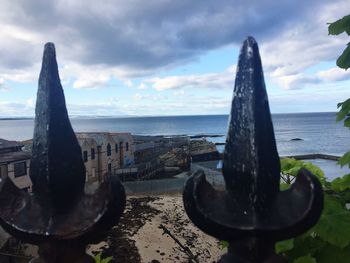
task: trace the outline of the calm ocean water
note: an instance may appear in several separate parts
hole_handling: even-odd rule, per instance
[[[350,150],[350,130],[344,127],[342,123],[335,122],[335,113],[304,113],[302,114],[277,114],[273,115],[273,120],[278,150],[281,156],[286,155],[314,153],[324,153],[340,155],[349,150]],[[227,128],[228,115],[211,115],[207,116],[183,116],[161,117],[141,117],[117,118],[71,119],[75,131],[79,132],[94,131],[117,132],[131,132],[132,134],[147,135],[195,135],[199,134],[214,135],[223,135],[223,137],[213,138],[208,139],[217,142],[224,142]],[[32,138],[33,130],[33,120],[28,119],[24,120],[0,120],[0,138],[11,140],[23,140]],[[294,138],[301,138],[301,141],[290,141]]]
[[[305,113],[301,114],[277,114],[273,115],[273,122],[279,154],[284,155],[312,153],[317,153],[342,154],[350,149],[350,130],[344,127],[341,122],[337,123],[335,120],[335,113]],[[71,119],[74,130],[78,132],[96,131],[115,132],[131,132],[132,134],[147,135],[195,135],[199,134],[214,135],[223,135],[223,137],[215,138],[209,138],[216,142],[224,142],[227,129],[228,115],[211,115],[207,116],[182,116],[160,117],[142,117],[120,118]],[[33,120],[29,119],[23,120],[0,120],[0,138],[11,140],[23,140],[32,138],[33,130]],[[301,138],[303,141],[290,141],[294,138]]]

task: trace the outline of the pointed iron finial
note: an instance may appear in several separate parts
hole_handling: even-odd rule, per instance
[[[279,240],[287,239],[303,233],[316,223],[321,213],[323,205],[323,194],[321,185],[316,177],[306,170],[301,170],[294,184],[289,190],[280,192],[279,188],[280,172],[280,164],[276,146],[261,62],[257,42],[251,37],[247,37],[240,52],[226,142],[223,161],[223,174],[226,186],[226,191],[217,191],[206,181],[204,172],[200,170],[193,174],[186,182],[183,195],[185,210],[192,221],[206,233],[220,239],[229,241],[229,251],[219,262],[263,262],[274,257],[274,243]],[[284,262],[282,258],[277,258],[275,262]]]
[[[279,157],[277,151],[267,95],[265,85],[262,66],[257,43],[254,38],[248,37],[244,42],[239,57],[238,67],[233,97],[223,160],[223,173],[225,180],[227,190],[235,196],[239,192],[240,197],[246,202],[257,209],[263,208],[263,202],[270,202],[279,191],[280,165]]]
[[[85,253],[86,244],[98,242],[103,239],[109,229],[117,223],[125,208],[125,194],[124,189],[117,177],[111,176],[97,188],[94,194],[84,194],[85,174],[85,168],[82,158],[81,149],[76,138],[68,117],[63,91],[60,82],[55,54],[55,49],[53,43],[47,43],[45,47],[37,97],[35,126],[30,174],[33,184],[33,194],[26,193],[18,189],[8,177],[4,178],[0,183],[0,225],[13,236],[25,242],[40,245],[39,253],[41,258],[34,262],[67,263],[90,263],[95,261]]]
[[[52,199],[54,205],[58,207],[66,207],[73,203],[77,196],[81,195],[84,189],[85,179],[85,167],[82,158],[81,149],[71,125],[67,112],[63,90],[60,81],[56,59],[55,47],[53,43],[47,43],[45,46],[39,81],[39,86],[37,94],[36,112],[32,153],[30,169],[30,175],[33,185],[33,192],[40,194]]]

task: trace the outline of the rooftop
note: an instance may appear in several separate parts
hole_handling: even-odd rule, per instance
[[[15,152],[4,153],[0,154],[0,164],[6,163],[10,163],[16,161],[26,160],[31,158],[31,154],[27,152],[19,151]]]
[[[0,138],[0,149],[3,149],[15,147],[19,147],[22,145],[20,144],[16,141],[10,141],[3,139]]]

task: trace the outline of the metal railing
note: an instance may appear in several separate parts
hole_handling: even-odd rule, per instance
[[[276,241],[291,238],[304,232],[316,223],[321,213],[323,205],[323,194],[321,186],[317,179],[306,170],[301,170],[294,184],[289,190],[281,192],[279,188],[280,166],[271,119],[258,47],[254,39],[249,37],[244,43],[240,54],[222,168],[226,191],[217,191],[206,181],[204,171],[198,170],[186,182],[183,194],[184,207],[189,217],[198,228],[210,235],[229,242],[228,253],[221,258],[220,262],[286,262],[283,258],[275,254],[274,245]],[[115,175],[100,185],[94,194],[84,193],[85,169],[78,142],[69,121],[63,92],[59,78],[54,45],[48,42],[45,46],[37,96],[35,125],[30,175],[33,185],[33,194],[25,193],[16,188],[9,178],[4,178],[0,184],[0,224],[10,234],[22,241],[39,245],[39,258],[30,262],[71,263],[95,262],[85,251],[87,244],[99,242],[104,239],[108,230],[117,223],[125,208],[125,193],[124,188]]]

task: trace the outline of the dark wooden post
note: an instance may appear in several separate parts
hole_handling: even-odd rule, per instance
[[[33,260],[33,262],[53,263],[80,263],[95,262],[92,258],[85,253],[86,244],[98,242],[104,237],[109,228],[117,223],[125,207],[125,194],[124,189],[116,176],[101,184],[94,194],[89,195],[84,193],[84,187],[86,173],[81,150],[69,120],[63,91],[59,77],[54,44],[49,42],[45,46],[37,96],[35,124],[30,172],[30,176],[33,183],[33,194],[21,192],[8,177],[0,183],[0,223],[5,230],[15,237],[25,242],[39,245],[40,258]]]
[[[319,218],[323,208],[323,193],[321,184],[316,177],[306,170],[300,171],[294,184],[286,191],[279,191],[280,177],[280,161],[277,151],[260,57],[257,43],[252,37],[248,37],[244,42],[240,53],[234,90],[223,161],[223,174],[226,186],[226,191],[217,191],[206,181],[204,172],[200,170],[196,172],[187,180],[183,194],[184,205],[188,215],[195,225],[205,232],[221,240],[229,241],[228,253],[222,257],[221,262],[247,263],[252,262],[286,262],[283,258],[276,255],[274,249],[275,242],[296,236],[304,232],[314,225]]]

